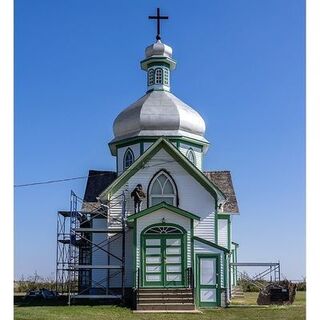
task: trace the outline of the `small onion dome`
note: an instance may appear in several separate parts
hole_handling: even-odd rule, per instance
[[[159,40],[157,40],[157,42],[149,46],[145,49],[145,54],[146,58],[149,58],[155,56],[162,56],[172,58],[172,48],[169,46],[163,43]]]
[[[146,136],[150,137],[173,136],[181,136],[190,138],[206,144],[209,142],[204,138],[205,128],[205,122],[199,113],[171,93],[166,91],[151,91],[135,102],[120,113],[115,120],[113,126],[114,138],[111,142],[111,144],[121,140],[136,137]]]

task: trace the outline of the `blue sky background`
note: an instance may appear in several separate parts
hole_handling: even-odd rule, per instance
[[[146,87],[145,73],[139,69],[139,62],[144,56],[144,48],[155,40],[155,22],[147,19],[160,6],[163,14],[168,14],[171,18],[163,23],[162,40],[173,47],[177,68],[172,75],[172,92],[199,112],[207,123],[206,137],[212,143],[204,162],[205,170],[231,170],[240,208],[241,215],[234,218],[234,240],[240,243],[239,261],[281,261],[283,275],[290,279],[299,279],[305,275],[305,5],[303,0],[282,0],[148,1],[62,0],[15,0],[15,184],[87,175],[88,169],[115,170],[115,160],[110,154],[107,144],[113,137],[112,124],[118,113],[145,93]],[[35,271],[44,276],[53,275],[55,268],[56,240],[56,210],[68,209],[70,189],[82,196],[86,179],[76,181],[15,189],[15,277],[31,275]]]

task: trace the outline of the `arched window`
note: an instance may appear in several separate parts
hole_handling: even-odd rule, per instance
[[[162,202],[165,202],[171,205],[176,206],[177,204],[177,192],[176,187],[173,180],[166,172],[162,171],[161,171],[154,177],[149,186],[149,206],[153,206]]]
[[[187,152],[186,157],[187,155],[188,160],[194,164],[195,166],[196,164],[196,159],[195,154],[192,148],[190,148]]]
[[[155,84],[161,84],[163,83],[162,79],[163,75],[162,69],[161,68],[157,68],[155,71]]]
[[[148,74],[148,84],[149,86],[154,85],[154,71],[153,69],[149,69]]]
[[[183,234],[183,231],[175,227],[171,226],[153,226],[145,231],[145,234]]]
[[[131,149],[129,148],[128,148],[125,153],[124,155],[123,168],[125,171],[128,167],[132,166],[131,165],[134,161],[134,155]]]

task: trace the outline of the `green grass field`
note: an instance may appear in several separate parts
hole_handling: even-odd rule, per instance
[[[123,319],[130,320],[139,319],[166,320],[170,319],[185,320],[191,319],[198,320],[214,319],[225,320],[268,320],[272,319],[279,320],[299,320],[306,319],[306,307],[305,292],[298,292],[294,304],[289,306],[255,306],[257,293],[245,293],[245,299],[234,301],[232,305],[228,308],[224,309],[202,310],[204,314],[139,314],[133,313],[130,309],[113,306],[51,306],[37,307],[15,306],[15,320],[104,320],[108,319],[113,320],[118,320]]]

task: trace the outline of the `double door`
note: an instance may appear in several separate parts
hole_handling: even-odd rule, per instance
[[[143,237],[142,245],[143,253],[142,261],[143,281],[143,286],[150,287],[183,287],[185,284],[185,247],[183,235],[169,235],[166,234],[162,235],[147,235]]]

